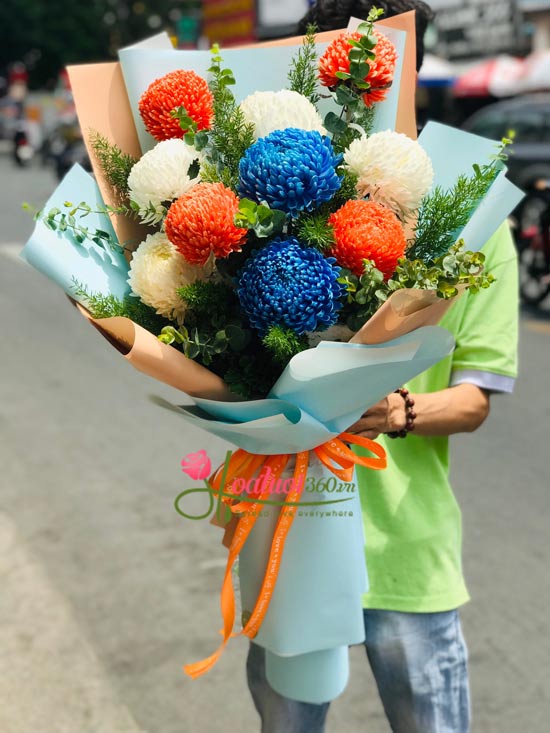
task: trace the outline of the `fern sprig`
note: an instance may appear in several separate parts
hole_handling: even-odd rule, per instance
[[[315,39],[315,35],[317,31],[317,26],[313,24],[309,24],[302,45],[292,61],[288,76],[291,91],[295,91],[307,98],[315,106],[321,97],[317,92],[318,86],[318,82],[317,53]]]
[[[107,295],[89,291],[84,284],[73,278],[73,292],[76,298],[84,301],[93,318],[100,319],[112,317],[124,317],[128,318],[152,333],[158,333],[169,321],[156,314],[154,309],[144,304],[139,298],[127,295],[124,299],[120,299],[111,294]]]
[[[125,198],[128,194],[128,177],[133,166],[137,162],[135,158],[123,152],[117,145],[110,143],[108,139],[97,131],[91,131],[90,136],[90,144],[97,159],[107,180],[121,198]]]
[[[407,251],[407,259],[418,259],[429,262],[444,255],[455,242],[460,231],[468,222],[479,201],[485,196],[502,167],[503,162],[506,158],[506,149],[512,139],[504,138],[492,160],[484,166],[474,165],[472,174],[459,176],[452,188],[445,190],[438,185],[424,200],[419,211],[414,240]]]
[[[211,77],[209,84],[213,97],[214,121],[209,137],[209,145],[206,151],[207,163],[201,170],[203,180],[211,180],[215,177],[225,185],[235,191],[237,190],[239,175],[239,163],[246,151],[254,142],[254,126],[247,122],[229,87],[236,83],[231,70],[222,68],[222,58],[218,47],[215,43],[212,49],[212,61],[209,71]]]

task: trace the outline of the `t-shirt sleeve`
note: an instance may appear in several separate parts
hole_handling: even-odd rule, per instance
[[[451,384],[456,384],[467,381],[494,391],[511,392],[517,372],[517,357],[519,312],[517,255],[509,228],[507,224],[501,227],[482,249],[486,256],[485,269],[494,275],[497,280],[489,288],[475,295],[468,295],[456,340],[456,347],[453,354]]]

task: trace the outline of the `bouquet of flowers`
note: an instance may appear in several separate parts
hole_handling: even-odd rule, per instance
[[[57,281],[80,306],[84,315],[139,369],[195,397],[196,407],[177,408],[188,421],[236,444],[240,448],[209,482],[233,517],[225,536],[230,552],[222,596],[225,644],[232,634],[235,614],[230,567],[240,554],[244,606],[250,610],[242,632],[268,648],[268,678],[281,693],[309,701],[332,699],[345,685],[347,645],[363,640],[360,595],[365,589],[359,507],[347,522],[295,522],[307,478],[331,475],[352,483],[354,464],[383,468],[385,458],[379,446],[344,432],[367,407],[450,352],[450,335],[434,326],[456,295],[490,286],[493,276],[483,271],[482,245],[515,205],[519,195],[504,177],[505,141],[495,148],[477,138],[468,155],[449,160],[449,147],[462,150],[465,134],[431,124],[418,141],[395,129],[404,76],[406,34],[379,26],[377,10],[356,30],[339,33],[321,47],[312,30],[294,50],[286,89],[238,93],[235,76],[215,46],[206,68],[204,54],[132,48],[121,54],[132,115],[116,140],[100,129],[85,131],[104,202],[94,182],[80,170],[73,170],[41,213],[38,226],[24,252],[26,259]],[[282,477],[292,455],[296,457],[284,510],[259,523],[253,510],[270,501],[274,483],[257,481],[247,504],[236,489],[239,481],[260,476]],[[322,624],[311,623],[295,638],[283,629],[291,604],[307,618],[323,607]],[[324,556],[313,569],[303,564],[304,544]],[[220,652],[186,670],[194,677],[209,669]],[[370,448],[377,458],[360,458],[348,448],[354,442]],[[137,132],[142,154],[128,153],[127,136]],[[157,61],[178,67],[157,76]],[[307,575],[312,588],[295,596]],[[254,74],[264,70],[259,56]]]

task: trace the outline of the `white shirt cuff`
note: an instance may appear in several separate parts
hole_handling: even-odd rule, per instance
[[[452,372],[450,386],[454,386],[465,383],[469,383],[491,392],[512,393],[515,385],[515,378],[488,372],[473,370],[458,370]]]

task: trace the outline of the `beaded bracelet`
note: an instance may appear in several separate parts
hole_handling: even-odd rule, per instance
[[[409,432],[413,431],[415,427],[414,422],[417,416],[415,411],[413,409],[415,403],[413,398],[409,396],[410,394],[406,388],[400,388],[395,390],[395,393],[399,394],[403,399],[405,403],[406,420],[406,424],[404,428],[398,431],[387,432],[388,437],[393,438],[405,438]]]

